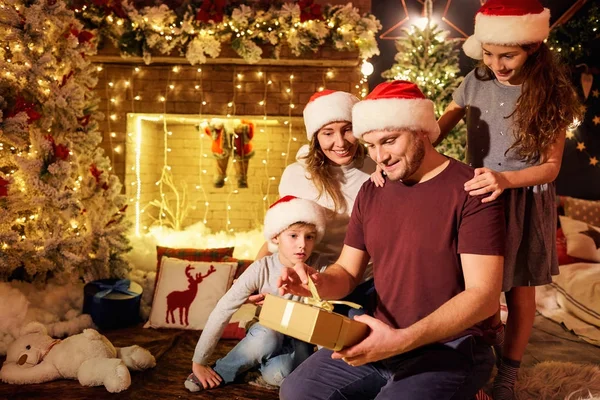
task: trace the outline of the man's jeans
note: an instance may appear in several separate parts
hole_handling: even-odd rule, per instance
[[[309,357],[314,346],[298,340],[294,339],[255,323],[251,326],[246,335],[227,355],[216,362],[214,369],[223,379],[223,383],[232,383],[238,375],[258,366],[265,381],[270,385],[280,386],[282,381],[303,361]]]
[[[494,364],[494,357],[490,346],[477,343],[474,337],[469,335],[444,344],[433,344],[377,362],[357,367],[352,367],[342,360],[332,360],[330,350],[321,349],[302,364],[283,382],[280,391],[280,400],[365,400],[370,399],[385,400],[438,400],[451,399],[455,400],[472,399],[489,378]]]

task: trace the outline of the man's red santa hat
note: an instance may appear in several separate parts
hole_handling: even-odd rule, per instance
[[[315,134],[324,126],[330,123],[335,122],[352,121],[352,106],[359,101],[357,97],[347,92],[330,90],[326,89],[316,93],[311,97],[304,109],[303,114],[308,140],[310,141]]]
[[[288,195],[283,197],[271,205],[266,213],[264,223],[264,236],[268,243],[269,252],[274,253],[279,249],[272,239],[292,225],[298,223],[312,224],[316,227],[317,235],[315,242],[318,243],[324,235],[326,223],[325,209],[313,201]]]
[[[471,58],[478,59],[483,59],[482,44],[511,45],[521,45],[541,42],[547,38],[550,30],[550,11],[542,6],[537,0],[488,0],[478,11],[475,17],[475,27],[474,34],[467,39],[463,45],[464,52]]]
[[[439,137],[440,130],[436,120],[433,102],[425,97],[418,87],[411,82],[398,80],[379,84],[365,98],[354,106],[352,119],[354,136],[360,139],[366,133],[377,130],[396,129],[403,129],[416,130],[428,132],[429,136],[432,141]]]

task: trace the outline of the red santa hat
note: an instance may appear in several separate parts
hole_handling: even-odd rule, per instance
[[[322,238],[325,230],[326,222],[325,209],[313,201],[288,195],[283,197],[271,205],[267,211],[264,222],[264,236],[268,243],[269,250],[272,254],[278,250],[277,245],[271,240],[290,226],[296,223],[303,223],[315,225],[317,232],[316,242],[318,243]]]
[[[436,120],[433,102],[425,97],[418,87],[412,82],[398,80],[390,82],[385,82],[378,85],[365,98],[353,107],[353,135],[360,139],[364,134],[375,130],[396,129],[406,129],[426,131],[433,142],[439,135],[440,130]]]
[[[305,107],[303,113],[304,121],[307,133],[307,137],[309,142],[319,129],[328,124],[333,122],[348,121],[352,121],[352,106],[359,101],[357,97],[347,92],[330,90],[326,89],[316,93],[310,98],[308,103]]]
[[[463,45],[463,51],[470,57],[476,59],[483,59],[481,44],[510,45],[521,45],[541,42],[548,37],[550,29],[550,12],[548,8],[544,8],[537,0],[488,0],[478,11],[475,18],[475,27],[474,34],[467,39]]]

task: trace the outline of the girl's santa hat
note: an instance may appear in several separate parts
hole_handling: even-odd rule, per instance
[[[325,209],[313,201],[288,195],[283,197],[271,205],[267,211],[264,222],[264,236],[268,243],[269,252],[273,253],[277,251],[279,247],[271,240],[295,223],[300,223],[311,224],[315,226],[317,231],[316,244],[321,240],[325,232],[326,220]]]
[[[309,142],[319,129],[328,124],[333,122],[352,121],[352,106],[359,101],[357,97],[347,92],[330,90],[323,90],[316,93],[310,98],[308,103],[305,107],[303,113],[304,121],[307,133],[307,137]]]
[[[475,27],[474,34],[467,39],[463,45],[464,53],[474,59],[483,59],[482,44],[511,45],[521,45],[541,42],[548,37],[550,29],[550,12],[548,8],[544,8],[537,0],[488,0],[478,11],[475,18]]]
[[[418,87],[411,82],[398,80],[379,84],[365,98],[353,107],[353,133],[356,138],[362,138],[363,134],[376,130],[395,129],[408,129],[428,132],[432,142],[439,136],[440,130],[436,120],[433,102],[425,97]]]

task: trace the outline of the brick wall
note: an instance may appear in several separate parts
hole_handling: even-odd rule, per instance
[[[215,161],[210,151],[211,139],[197,128],[198,122],[215,116],[173,115],[167,116],[166,124],[167,134],[167,163],[180,201],[186,188],[186,204],[180,203],[179,212],[188,212],[183,221],[184,226],[206,219],[206,225],[214,231],[230,229],[237,231],[246,231],[261,225],[268,205],[278,198],[279,177],[287,164],[293,162],[296,152],[306,140],[301,118],[270,117],[266,120],[250,116],[244,116],[255,124],[256,132],[253,142],[255,153],[249,162],[248,177],[248,188],[238,188],[233,161],[229,160],[226,185],[222,188],[214,188]],[[147,115],[130,117],[130,129],[134,133],[127,137],[126,146],[128,150],[126,156],[127,171],[125,177],[127,195],[134,205],[137,198],[137,184],[138,172],[141,179],[140,205],[147,208],[140,218],[140,232],[158,218],[158,207],[147,206],[152,200],[160,199],[160,187],[155,183],[160,180],[164,164],[164,121],[158,119],[159,115]],[[144,120],[141,124],[143,134],[139,146],[139,170],[132,169],[136,164],[136,146],[138,138],[135,125],[138,117],[157,119],[150,121]],[[174,192],[167,184],[163,184],[163,190],[171,211],[177,212],[177,199]],[[135,210],[133,204],[130,209]]]
[[[163,57],[160,64],[145,65],[137,58],[119,59],[115,49],[108,47],[99,52],[95,60],[100,70],[96,90],[101,99],[99,108],[107,117],[101,124],[104,139],[101,145],[112,161],[113,169],[124,185],[124,189],[131,202],[129,217],[134,220],[138,173],[141,180],[139,203],[145,210],[140,219],[141,230],[152,223],[152,217],[158,217],[157,209],[147,204],[160,198],[160,187],[156,185],[164,165],[165,128],[163,122],[150,120],[163,116],[167,122],[167,148],[167,161],[181,195],[184,185],[188,188],[189,202],[195,204],[184,221],[184,226],[206,219],[208,227],[215,231],[226,229],[247,230],[261,226],[266,206],[276,199],[280,176],[287,164],[293,162],[297,150],[306,140],[302,119],[302,111],[310,96],[321,87],[359,93],[358,85],[361,77],[356,53],[346,53],[325,49],[301,59],[282,53],[282,61],[265,60],[257,65],[240,64],[235,55],[224,47],[221,57],[201,66],[190,66],[184,58]],[[210,138],[198,134],[196,126],[202,119],[215,117],[232,118],[253,119],[258,127],[253,142],[255,153],[249,164],[249,188],[237,190],[233,165],[229,164],[227,185],[219,189],[213,187],[214,161],[210,152]],[[136,126],[141,127],[140,170],[135,171],[137,134]],[[363,13],[370,10],[370,1],[353,2]],[[163,184],[162,193],[169,198],[174,194]],[[136,123],[139,115],[146,115],[146,119]]]

